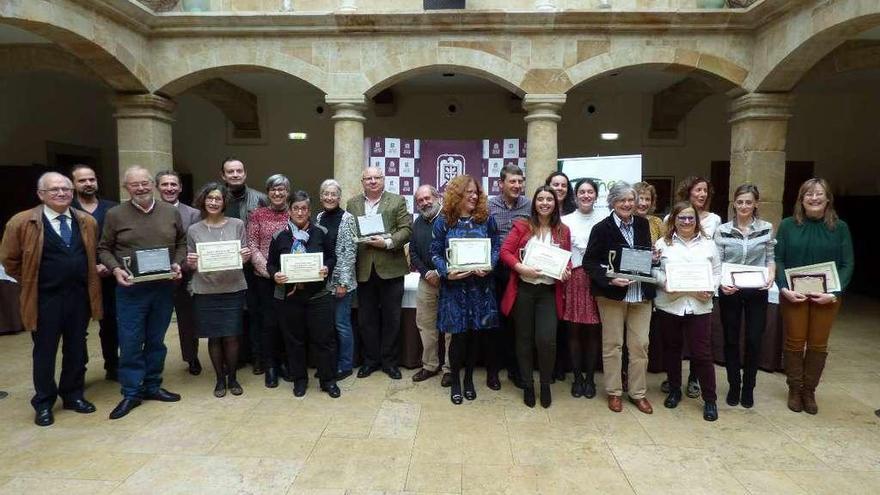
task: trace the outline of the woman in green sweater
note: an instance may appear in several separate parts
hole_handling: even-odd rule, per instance
[[[813,178],[803,183],[799,190],[793,216],[783,219],[778,230],[775,256],[777,269],[776,278],[782,297],[780,301],[785,332],[784,363],[789,388],[788,407],[795,412],[805,411],[810,414],[817,414],[818,408],[815,399],[815,391],[825,365],[828,341],[832,325],[840,306],[839,296],[846,288],[852,278],[854,263],[852,242],[848,225],[837,217],[833,204],[833,194],[825,179]],[[802,294],[789,289],[785,274],[786,269],[831,261],[835,261],[840,281],[839,292]]]

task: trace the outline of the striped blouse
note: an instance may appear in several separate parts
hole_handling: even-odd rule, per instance
[[[750,226],[748,235],[744,235],[733,221],[725,223],[718,227],[714,237],[722,262],[727,263],[733,263],[756,266],[767,266],[774,261],[774,247],[776,243],[772,223],[756,218]]]

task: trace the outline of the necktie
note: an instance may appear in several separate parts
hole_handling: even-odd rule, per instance
[[[67,246],[70,246],[71,241],[72,237],[72,232],[70,226],[68,222],[68,217],[65,215],[60,215],[58,218],[60,222],[60,235],[62,239]]]

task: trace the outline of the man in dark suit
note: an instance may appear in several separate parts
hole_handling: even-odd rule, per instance
[[[198,358],[198,339],[196,335],[195,321],[193,309],[193,299],[187,288],[191,278],[191,272],[184,271],[183,276],[176,287],[174,295],[174,307],[176,316],[182,359],[188,363],[188,372],[193,375],[200,375],[202,367]],[[199,210],[179,201],[179,196],[182,189],[179,174],[173,170],[164,170],[157,173],[155,177],[155,182],[160,194],[161,200],[177,208],[180,213],[184,232],[191,225],[201,220],[201,214]]]
[[[73,195],[73,183],[66,177],[52,171],[39,177],[36,193],[43,204],[17,214],[7,223],[0,248],[0,258],[8,274],[21,284],[20,306],[24,327],[33,334],[33,376],[35,392],[31,402],[36,411],[35,422],[39,427],[54,424],[52,409],[58,396],[62,398],[64,408],[81,413],[95,413],[95,406],[83,397],[86,356],[86,331],[90,317],[100,319],[102,315],[101,289],[96,265],[97,223],[89,214],[70,208]],[[55,382],[56,353],[62,336],[62,368],[59,384]]]
[[[384,173],[376,167],[367,167],[362,174],[364,193],[350,199],[347,204],[347,211],[357,218],[367,216],[380,215],[384,226],[384,235],[373,235],[358,244],[357,269],[359,312],[359,323],[364,352],[364,363],[356,375],[360,378],[364,378],[381,368],[391,379],[401,379],[401,373],[398,368],[401,306],[404,289],[404,276],[410,271],[403,248],[410,238],[412,218],[403,197],[384,190]]]
[[[97,263],[97,271],[100,278],[103,306],[103,317],[99,323],[99,335],[104,362],[105,378],[113,381],[117,380],[119,357],[115,297],[115,279],[103,264]],[[107,211],[118,204],[116,202],[99,197],[100,186],[94,170],[89,165],[77,164],[72,167],[71,174],[75,192],[71,206],[89,214],[97,221],[97,232],[99,240],[103,229],[104,219]]]

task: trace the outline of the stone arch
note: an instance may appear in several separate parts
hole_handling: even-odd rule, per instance
[[[770,27],[759,33],[756,42],[756,69],[748,84],[761,92],[789,92],[808,71],[833,50],[859,33],[880,25],[880,2],[869,2],[854,0],[842,0],[831,2],[814,0],[798,11],[778,20]]]
[[[571,83],[567,91],[598,77],[628,67],[642,65],[655,66],[660,69],[682,73],[698,73],[707,74],[722,83],[728,84],[733,88],[742,87],[749,73],[748,69],[726,58],[711,54],[690,49],[670,47],[642,47],[638,50],[612,51],[590,58],[571,67],[565,71]]]
[[[80,60],[113,89],[123,92],[143,92],[147,90],[149,78],[147,58],[148,54],[146,38],[69,0],[60,0],[51,3],[43,1],[22,1],[0,2],[0,22],[26,30],[50,40]]]
[[[226,66],[213,67],[186,74],[174,80],[168,81],[156,90],[157,94],[173,98],[194,87],[213,79],[221,78],[225,75],[247,72],[259,72],[279,74],[284,76],[296,78],[320,90],[315,84],[282,70],[255,65],[224,65]]]
[[[526,69],[511,62],[509,42],[501,41],[439,41],[435,50],[422,50],[421,53],[402,51],[387,59],[389,63],[375,65],[367,68],[364,72],[370,86],[363,91],[368,98],[372,97],[396,83],[418,75],[440,71],[458,72],[488,80],[519,96],[523,96],[526,92],[522,85],[528,73]]]

